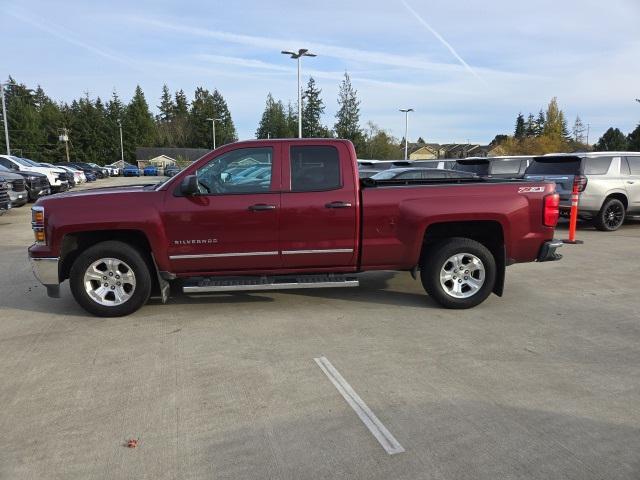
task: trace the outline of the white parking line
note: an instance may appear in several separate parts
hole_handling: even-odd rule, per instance
[[[389,455],[405,452],[402,446],[381,422],[354,390],[329,361],[325,356],[314,359],[315,361],[359,417]]]

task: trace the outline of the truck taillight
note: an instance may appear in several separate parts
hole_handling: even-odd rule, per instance
[[[574,187],[577,191],[578,192],[582,192],[585,190],[588,181],[586,176],[582,175],[576,175],[574,178]]]
[[[33,206],[32,209],[32,227],[34,234],[36,244],[45,245],[46,243],[45,223],[44,208],[39,206]]]
[[[545,226],[551,227],[555,227],[557,224],[559,216],[559,209],[560,199],[558,194],[554,193],[544,197],[544,203],[543,222]]]

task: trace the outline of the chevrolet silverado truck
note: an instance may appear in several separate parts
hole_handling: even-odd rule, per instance
[[[175,176],[159,184],[101,188],[41,198],[31,210],[35,242],[28,250],[35,275],[53,297],[59,296],[59,284],[69,278],[71,293],[85,310],[99,316],[120,316],[132,313],[145,304],[154,291],[166,302],[174,281],[187,293],[357,286],[359,272],[378,270],[406,271],[419,278],[428,294],[440,305],[450,308],[468,308],[480,304],[492,293],[502,296],[506,266],[514,263],[557,260],[560,242],[553,239],[559,212],[559,199],[553,183],[457,178],[402,180],[359,180],[355,150],[350,141],[331,139],[249,140],[226,145],[207,154]]]

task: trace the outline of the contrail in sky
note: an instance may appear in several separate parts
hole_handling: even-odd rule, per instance
[[[449,42],[448,42],[419,15],[405,0],[400,0],[404,6],[416,19],[420,23],[436,37],[451,53],[469,72],[482,82],[485,83],[484,81],[468,63],[460,56]]]

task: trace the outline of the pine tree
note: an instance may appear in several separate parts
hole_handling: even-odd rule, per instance
[[[623,151],[627,149],[627,139],[621,131],[617,128],[609,128],[602,136],[595,145],[595,149],[599,151]]]
[[[357,92],[352,86],[350,76],[345,71],[344,78],[339,87],[338,100],[339,109],[336,114],[336,121],[334,128],[337,137],[351,140],[354,144],[358,144],[362,138],[362,131],[359,124],[360,108],[359,110],[360,102],[357,98]]]
[[[288,134],[288,124],[283,105],[281,101],[276,102],[270,92],[267,97],[266,103],[256,134],[256,138],[287,138]]]
[[[125,120],[122,126],[126,127],[127,135],[124,141],[125,157],[130,161],[134,161],[136,147],[148,146],[153,144],[155,137],[155,125],[143,92],[139,84],[135,90],[134,96],[126,107]]]
[[[218,119],[218,123],[216,125],[216,144],[218,146],[237,141],[237,132],[229,109],[225,99],[219,91],[215,89],[212,95],[212,99],[214,115]]]
[[[320,96],[322,90],[317,88],[315,80],[311,76],[303,95],[302,126],[303,137],[322,137],[327,136],[327,129],[321,123],[321,116],[325,110],[323,102]]]
[[[585,142],[584,136],[585,128],[583,123],[579,116],[576,116],[576,118],[572,129],[572,133],[573,139],[576,143],[581,144]]]
[[[530,112],[525,123],[525,136],[527,137],[531,137],[536,135],[536,121],[534,115]]]
[[[198,86],[195,91],[194,98],[191,104],[191,109],[189,113],[189,119],[190,145],[199,148],[213,148],[212,135],[212,124],[207,119],[212,118],[216,119],[212,96],[208,90]]]
[[[424,144],[426,143],[424,139],[420,136],[417,140],[416,143],[421,144],[425,145]]]
[[[161,98],[158,107],[160,114],[156,117],[158,122],[162,123],[165,122],[170,122],[173,118],[176,108],[174,101],[167,85],[164,83],[162,90]]]
[[[290,101],[287,105],[286,113],[286,117],[287,133],[285,138],[296,138],[298,131],[298,116],[297,111]]]
[[[521,112],[520,112],[517,117],[514,134],[515,139],[521,139],[525,137],[526,133],[526,129],[524,117]]]
[[[628,136],[627,139],[627,148],[631,151],[640,151],[640,123]]]
[[[113,161],[121,159],[122,152],[120,146],[120,131],[118,123],[124,121],[125,107],[114,88],[111,99],[106,104],[105,112],[106,118],[106,128],[108,132],[107,157]],[[128,132],[123,129],[123,139],[128,136]]]
[[[12,77],[9,77],[5,97],[5,101],[7,112],[7,118],[8,128],[11,134],[10,143],[12,153],[21,156],[29,157],[38,161],[42,161],[40,153],[40,148],[44,140],[40,126],[40,120],[35,98],[34,91],[28,88],[23,84],[16,84]],[[2,144],[4,149],[4,135],[0,135],[2,138]]]
[[[533,132],[535,136],[539,136],[543,134],[545,126],[546,120],[544,111],[541,109],[538,114],[533,124]]]

